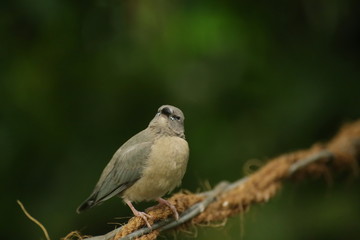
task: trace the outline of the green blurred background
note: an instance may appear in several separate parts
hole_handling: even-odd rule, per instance
[[[113,199],[81,215],[75,213],[76,207],[89,195],[103,168],[117,148],[132,135],[145,128],[161,104],[170,104],[180,107],[186,115],[186,133],[191,149],[190,161],[182,187],[191,191],[203,190],[207,180],[212,186],[222,180],[232,181],[244,176],[243,165],[248,159],[259,159],[263,161],[278,154],[308,147],[316,141],[327,141],[342,124],[360,117],[360,27],[359,2],[354,0],[251,1],[105,0],[86,1],[54,0],[16,0],[2,2],[0,10],[0,105],[1,109],[0,130],[2,195],[1,200],[1,239],[44,239],[40,230],[22,214],[15,200],[20,199],[31,213],[45,225],[53,239],[58,239],[74,229],[92,235],[102,234],[114,228],[113,222],[125,223],[132,212],[117,199]],[[230,218],[225,227],[191,229],[198,239],[241,239],[284,239],[360,239],[360,197],[359,180],[341,180],[330,186],[321,180],[312,180],[304,183],[288,183],[278,196],[266,204],[253,207],[242,217]],[[180,234],[178,239],[194,239],[190,234]],[[136,205],[140,210],[152,204],[146,203]]]

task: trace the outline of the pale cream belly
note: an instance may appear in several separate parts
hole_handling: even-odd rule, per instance
[[[133,185],[130,188],[123,192],[122,197],[131,201],[135,201],[154,200],[164,195],[168,192],[172,190],[181,183],[181,181],[185,173],[189,155],[189,150],[187,142],[183,139],[178,137],[163,137],[154,142],[154,144],[145,168],[141,178]]]

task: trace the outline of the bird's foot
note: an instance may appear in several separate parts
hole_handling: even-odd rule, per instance
[[[175,206],[168,201],[162,198],[158,198],[157,201],[158,201],[160,205],[165,205],[169,207],[173,213],[176,220],[180,219],[179,218],[179,215]]]
[[[148,218],[152,218],[152,216],[144,212],[136,211],[136,214],[134,211],[134,215],[142,218],[146,224],[148,228],[152,229],[151,228],[151,226],[149,222],[148,223]]]
[[[146,223],[147,227],[151,229],[151,226],[148,220],[148,218],[152,218],[152,216],[144,212],[141,212],[135,209],[136,208],[132,205],[131,201],[127,200],[125,200],[126,203],[130,208],[135,216],[141,217],[144,221]]]

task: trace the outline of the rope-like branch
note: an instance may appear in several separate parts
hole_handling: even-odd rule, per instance
[[[302,178],[310,176],[322,176],[329,177],[333,173],[346,171],[352,175],[357,174],[358,170],[358,164],[360,153],[360,120],[350,125],[345,126],[328,144],[316,144],[308,150],[299,151],[283,155],[273,159],[255,173],[230,184],[226,182],[222,182],[216,186],[213,190],[196,194],[190,194],[178,193],[169,199],[177,208],[182,213],[178,221],[172,218],[167,218],[172,216],[172,212],[165,206],[154,207],[149,213],[151,215],[154,222],[151,229],[144,227],[144,223],[141,218],[133,217],[127,224],[104,235],[95,237],[87,238],[87,240],[106,240],[110,239],[119,240],[127,240],[136,238],[145,239],[155,239],[161,231],[181,227],[186,227],[187,223],[196,224],[212,223],[217,222],[244,211],[251,205],[255,203],[266,202],[277,193],[281,186],[282,181],[290,177],[298,178]]]
[[[298,170],[304,167],[309,164],[318,160],[325,159],[331,159],[333,156],[333,154],[327,150],[324,150],[322,151],[313,155],[309,157],[296,162],[290,166],[289,171],[289,175],[291,175],[297,171]]]
[[[136,231],[124,237],[120,238],[120,240],[128,240],[136,238],[146,234],[152,231],[158,229],[156,230],[162,231],[176,227],[188,221],[200,213],[204,211],[207,206],[212,202],[213,202],[216,197],[217,196],[228,186],[228,182],[222,182],[216,186],[213,190],[206,193],[205,192],[206,197],[203,201],[196,204],[191,207],[181,215],[181,216],[177,221],[173,219],[166,219],[152,225],[152,229],[147,228],[143,228]]]
[[[200,194],[206,196],[204,200],[194,205],[180,215],[180,217],[177,221],[173,219],[165,219],[154,224],[153,224],[151,229],[145,227],[138,230],[126,236],[121,238],[121,240],[127,240],[142,236],[154,230],[158,230],[163,231],[180,225],[186,222],[205,210],[205,209],[215,198],[217,196],[226,189],[230,185],[226,182],[220,182],[213,190]],[[116,235],[122,227],[114,230],[104,235],[88,238],[85,240],[105,240],[110,239]]]

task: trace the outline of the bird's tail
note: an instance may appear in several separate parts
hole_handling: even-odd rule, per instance
[[[97,205],[96,198],[95,196],[91,196],[83,202],[77,209],[76,211],[78,214]]]

